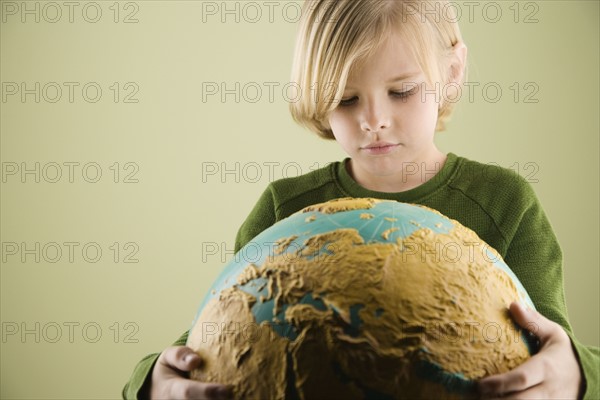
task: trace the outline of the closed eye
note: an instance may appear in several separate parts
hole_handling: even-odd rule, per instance
[[[403,92],[393,91],[390,92],[390,95],[396,98],[403,99],[405,99],[412,95],[416,90],[416,86],[411,89]],[[339,105],[342,106],[349,106],[355,104],[358,99],[358,96],[354,96],[348,99],[341,99]]]

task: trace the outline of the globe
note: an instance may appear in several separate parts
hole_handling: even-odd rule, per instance
[[[190,374],[192,379],[233,385],[235,399],[396,399],[400,398],[459,399],[473,396],[474,383],[482,377],[509,371],[527,360],[536,351],[532,339],[512,322],[507,308],[514,300],[535,308],[525,289],[497,252],[466,227],[425,206],[367,198],[344,198],[310,206],[271,226],[245,245],[224,268],[203,300],[190,330],[187,344],[203,358],[204,364]]]

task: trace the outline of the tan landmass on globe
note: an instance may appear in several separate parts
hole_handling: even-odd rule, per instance
[[[280,249],[260,266],[249,264],[238,277],[237,284],[223,291],[205,306],[190,334],[188,344],[206,361],[203,367],[191,373],[193,379],[234,384],[236,398],[258,398],[281,399],[295,391],[301,399],[324,398],[363,399],[358,384],[398,398],[458,398],[457,394],[445,394],[442,386],[418,377],[414,369],[416,360],[426,360],[451,373],[461,374],[467,380],[512,370],[530,356],[527,348],[506,312],[508,305],[519,298],[515,284],[506,272],[493,266],[485,250],[500,256],[472,231],[454,221],[454,229],[447,234],[440,234],[424,228],[394,243],[366,243],[355,229],[347,228],[313,236],[294,252],[284,252],[295,237],[280,239]],[[256,302],[274,300],[274,317],[286,304],[285,322],[296,329],[298,336],[294,341],[277,335],[266,321],[257,324],[250,309]],[[313,206],[311,210],[332,213],[342,210],[370,208],[377,199],[348,199]],[[259,300],[238,287],[258,278],[267,280],[268,294]],[[358,313],[361,323],[358,332],[348,333],[351,320],[351,306],[362,305]],[[325,304],[325,311],[298,302],[308,293]],[[339,380],[334,364],[353,382],[344,383]]]

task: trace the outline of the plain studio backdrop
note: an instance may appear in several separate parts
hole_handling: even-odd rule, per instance
[[[203,297],[232,254],[235,233],[269,181],[306,172],[346,156],[335,142],[326,142],[294,124],[288,112],[291,61],[301,2],[195,1],[1,2],[1,51],[2,262],[1,273],[1,397],[6,398],[118,398],[135,364],[146,354],[163,350],[188,329]],[[447,131],[436,136],[440,150],[513,169],[529,180],[540,199],[564,250],[564,276],[569,315],[577,337],[586,344],[599,345],[599,258],[598,245],[599,119],[599,6],[597,1],[453,2],[460,12],[460,25],[469,50],[469,90],[465,90]]]

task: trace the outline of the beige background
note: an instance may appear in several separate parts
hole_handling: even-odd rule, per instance
[[[2,1],[1,50],[1,151],[3,174],[1,201],[2,266],[1,271],[1,398],[117,398],[137,361],[150,352],[160,351],[187,329],[204,294],[231,254],[235,233],[269,180],[296,175],[345,156],[335,143],[324,142],[293,124],[281,89],[289,80],[297,8],[276,1],[270,22],[268,4],[228,1],[227,8],[240,10],[221,19],[222,2],[177,1],[76,2],[70,23],[68,6],[38,2],[25,2],[29,10],[39,6],[39,16],[23,13],[21,2]],[[463,13],[460,22],[470,53],[470,81],[479,84],[470,100],[465,94],[447,131],[437,138],[442,150],[515,169],[529,178],[542,202],[564,250],[566,296],[575,333],[585,343],[599,345],[598,161],[599,38],[598,1],[553,1],[520,3],[480,2],[471,13],[464,3],[456,3]],[[218,95],[203,99],[203,82],[247,87],[237,104],[232,93],[222,102]],[[503,89],[497,103],[485,97],[482,88],[486,84]],[[39,184],[34,173],[21,176],[22,166],[33,170],[39,162]],[[277,83],[272,101],[268,97],[268,81]],[[20,97],[22,81],[34,93]],[[35,82],[40,82],[40,103],[35,103]],[[252,103],[256,86],[263,88],[262,96]],[[103,93],[93,104],[96,87]],[[103,252],[94,263],[97,247]],[[503,14],[493,23],[498,8]],[[219,173],[207,175],[216,166]]]

